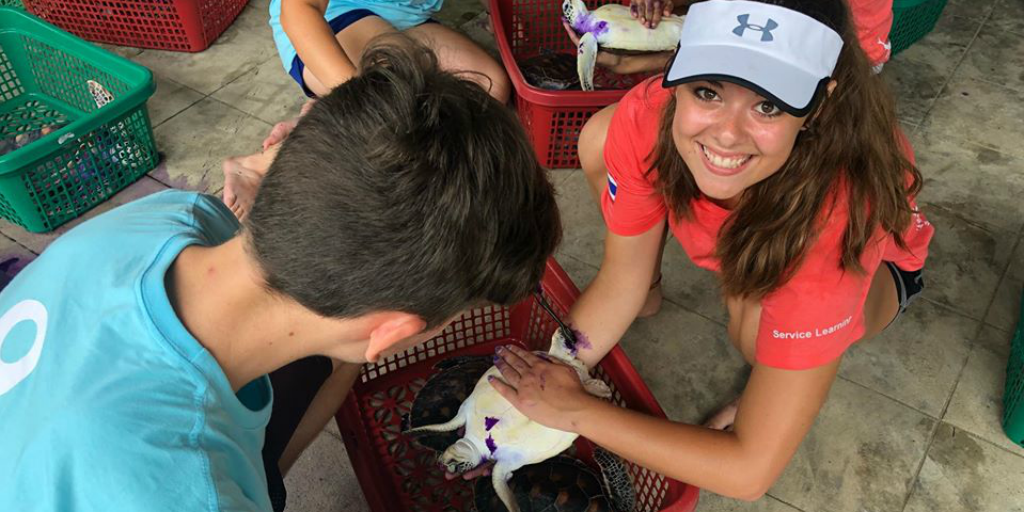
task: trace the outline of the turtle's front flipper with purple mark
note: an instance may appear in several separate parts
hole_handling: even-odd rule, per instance
[[[594,91],[593,79],[598,50],[598,44],[596,36],[592,33],[586,33],[580,39],[577,58],[577,70],[582,91]]]

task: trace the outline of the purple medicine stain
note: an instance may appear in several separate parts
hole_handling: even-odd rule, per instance
[[[600,36],[608,31],[607,21],[596,19],[593,15],[586,14],[577,17],[576,21],[572,25],[573,29],[579,34],[592,33],[596,36]]]
[[[486,439],[485,441],[486,445],[489,450],[492,457],[497,449],[497,446],[491,435],[489,435]]]
[[[491,417],[485,417],[485,429],[486,431],[490,431],[499,421],[499,419]]]
[[[583,332],[575,328],[571,327],[572,331],[576,338],[576,350],[583,349],[592,349],[593,347],[588,338]]]
[[[575,339],[575,343],[569,339],[565,339],[567,348],[572,356],[577,356],[580,349],[593,349],[592,345],[586,335],[581,331],[571,326],[569,326]]]

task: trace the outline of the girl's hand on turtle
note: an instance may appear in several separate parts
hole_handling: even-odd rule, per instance
[[[531,419],[551,428],[566,431],[574,431],[575,425],[573,420],[577,413],[585,409],[594,400],[598,400],[586,392],[576,371],[569,366],[551,361],[515,346],[498,347],[498,359],[496,365],[503,379],[489,378],[491,385],[518,410]]]
[[[659,23],[662,16],[666,16],[672,14],[674,8],[674,4],[673,0],[631,0],[630,12],[633,17],[639,19],[644,26],[651,29],[655,28]]]
[[[612,54],[599,50],[596,59],[596,64],[613,72],[618,73],[617,69],[623,62],[623,56]],[[579,37],[568,22],[563,19],[563,26],[568,34],[573,44],[574,48],[579,48],[580,41]]]

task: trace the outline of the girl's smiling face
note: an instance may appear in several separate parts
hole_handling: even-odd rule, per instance
[[[698,81],[677,86],[675,90],[676,105],[672,128],[673,138],[677,149],[693,176],[698,187],[704,195],[728,208],[735,207],[744,190],[776,173],[788,159],[801,128],[809,117],[798,118],[783,112],[775,104],[747,88],[728,82]]]

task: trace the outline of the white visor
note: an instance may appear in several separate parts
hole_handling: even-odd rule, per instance
[[[843,43],[841,36],[826,25],[802,13],[775,5],[745,0],[708,0],[693,4],[689,9],[682,29],[678,50],[664,78],[664,87],[701,80],[723,80],[743,85],[769,99],[785,112],[798,117],[807,115],[827,85],[836,65]]]

